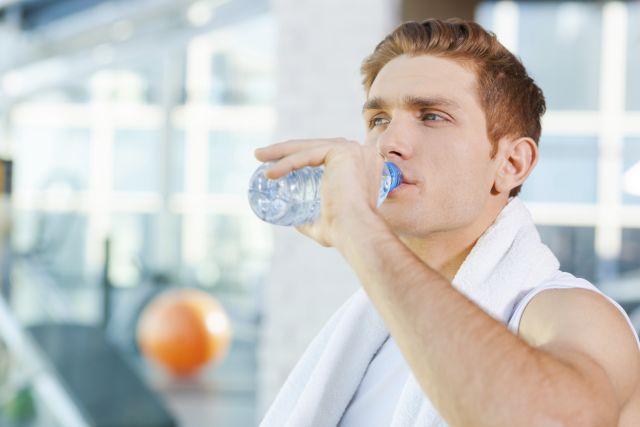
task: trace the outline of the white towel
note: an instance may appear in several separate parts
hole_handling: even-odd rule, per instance
[[[262,422],[261,427],[333,427],[338,424],[347,406],[358,387],[370,362],[389,334],[387,329],[365,293],[361,288],[336,312],[312,342],[288,378]],[[499,215],[493,225],[486,230],[467,257],[453,280],[453,285],[495,318],[506,325],[516,303],[522,296],[556,272],[560,266],[557,259],[541,241],[529,212],[519,198],[512,198]],[[417,426],[439,427],[446,425],[421,389],[414,376],[410,375],[395,408],[392,425],[396,427]]]

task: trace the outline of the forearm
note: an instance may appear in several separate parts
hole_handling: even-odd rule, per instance
[[[361,215],[357,222],[348,226],[349,234],[337,247],[357,273],[365,290],[382,317],[402,352],[418,382],[444,418],[452,425],[501,426],[523,425],[524,420],[540,425],[551,425],[552,420],[562,420],[572,416],[572,411],[583,411],[588,392],[579,374],[569,366],[539,350],[534,349],[508,331],[505,326],[491,317],[451,286],[447,280],[420,260],[391,232],[383,221],[374,216]]]

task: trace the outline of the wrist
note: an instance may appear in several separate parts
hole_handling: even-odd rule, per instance
[[[344,212],[336,216],[334,220],[334,247],[344,254],[354,244],[365,244],[374,237],[386,231],[390,232],[386,223],[376,210],[369,207],[363,207],[360,209],[353,209]]]

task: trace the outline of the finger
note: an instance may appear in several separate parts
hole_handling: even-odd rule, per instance
[[[309,150],[299,151],[280,159],[269,168],[265,173],[266,177],[270,179],[277,179],[287,174],[293,170],[296,170],[306,166],[319,166],[324,163],[327,153],[330,149],[330,146],[323,145]]]
[[[260,161],[264,162],[273,160],[277,160],[294,153],[303,150],[323,145],[332,144],[336,142],[336,140],[326,139],[307,139],[305,140],[292,140],[274,144],[256,149],[254,153],[255,157]]]

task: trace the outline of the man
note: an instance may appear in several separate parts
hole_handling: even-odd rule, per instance
[[[363,287],[329,321],[293,371],[264,420],[264,426],[442,426],[640,426],[640,360],[638,339],[622,310],[585,281],[558,270],[558,261],[540,241],[527,210],[516,196],[536,163],[541,117],[545,109],[544,97],[519,61],[490,34],[473,22],[431,20],[404,24],[382,41],[362,65],[367,100],[362,111],[368,129],[364,145],[339,139],[288,141],[255,151],[260,161],[278,160],[266,175],[274,179],[300,167],[323,165],[321,218],[298,229],[321,244],[337,248],[357,274]],[[400,167],[405,180],[377,210],[376,201],[383,159]]]

